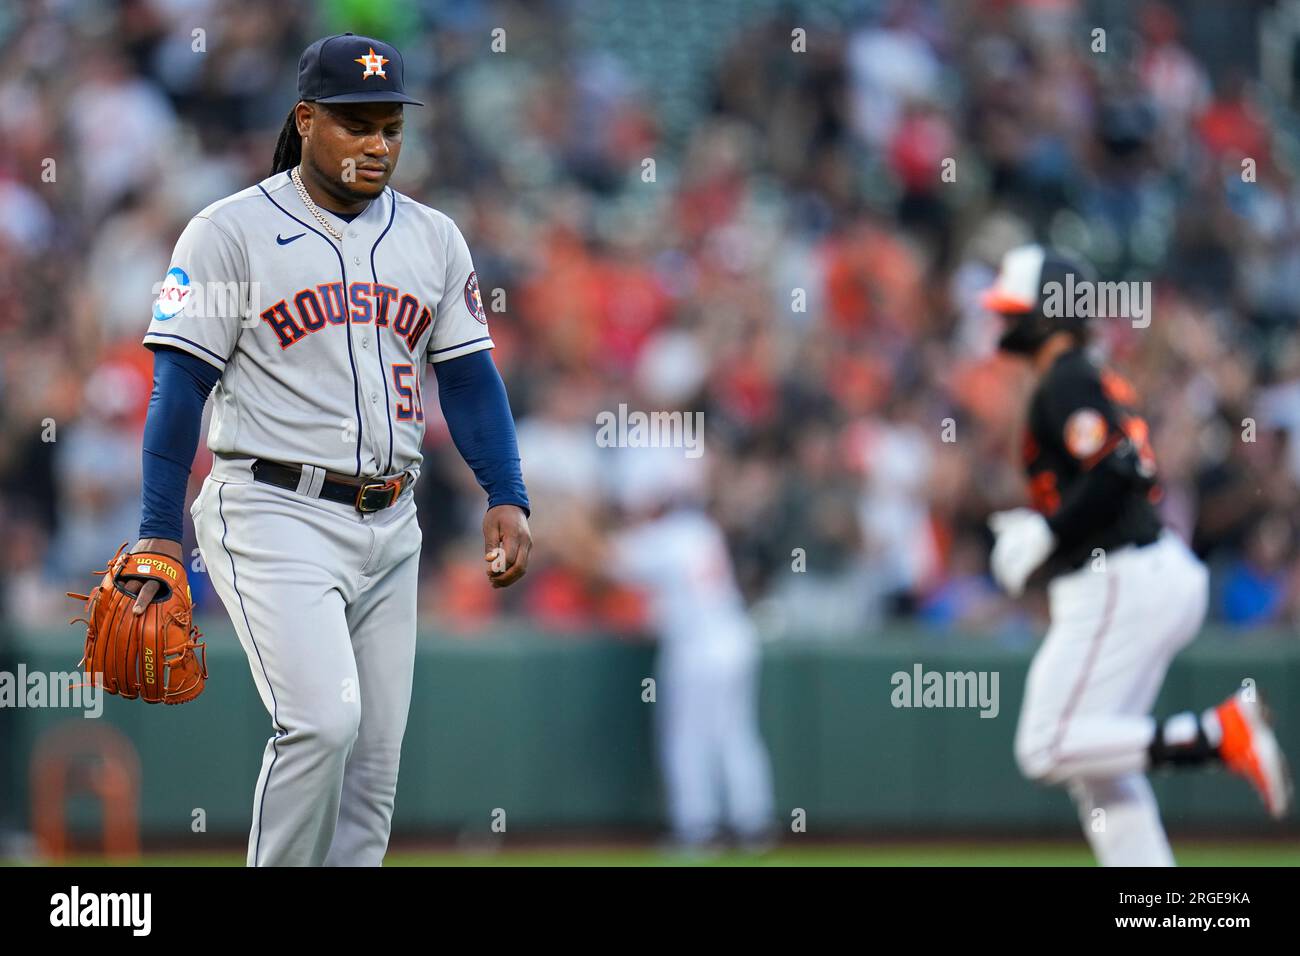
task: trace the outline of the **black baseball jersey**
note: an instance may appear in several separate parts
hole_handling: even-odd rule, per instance
[[[1130,544],[1149,544],[1157,538],[1162,527],[1154,506],[1161,496],[1146,423],[1137,410],[1136,392],[1122,377],[1093,361],[1083,349],[1073,349],[1059,356],[1038,384],[1031,401],[1023,451],[1033,507],[1045,516],[1057,537],[1058,547],[1045,565],[1047,576],[1083,566],[1098,548],[1108,551]]]

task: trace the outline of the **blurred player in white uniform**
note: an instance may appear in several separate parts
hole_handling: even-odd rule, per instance
[[[674,841],[685,848],[705,848],[721,838],[725,827],[743,846],[760,847],[771,834],[773,800],[770,761],[759,731],[757,702],[759,657],[757,635],[736,584],[723,532],[701,508],[705,488],[703,459],[687,459],[680,449],[625,449],[618,452],[617,498],[627,523],[602,538],[584,521],[577,519],[571,536],[578,563],[591,574],[638,588],[646,595],[651,623],[659,642],[655,681],[655,714],[659,751]]]
[[[1106,866],[1169,866],[1175,863],[1146,773],[1162,769],[1223,766],[1250,781],[1273,816],[1281,819],[1291,807],[1291,788],[1286,760],[1252,687],[1214,707],[1158,719],[1151,715],[1171,660],[1196,636],[1205,617],[1209,572],[1181,540],[1164,528],[1156,507],[1162,493],[1148,426],[1139,409],[1136,389],[1088,352],[1090,316],[1058,308],[1059,291],[1094,281],[1087,265],[1055,250],[1031,244],[1009,251],[984,303],[1005,320],[998,348],[1027,362],[1037,376],[1022,442],[1022,457],[1033,507],[995,513],[989,521],[997,539],[989,562],[994,577],[1011,596],[1019,598],[1033,576],[1047,585],[1051,623],[1030,668],[1015,741],[1016,762],[1027,779],[1068,788],[1099,863]]]

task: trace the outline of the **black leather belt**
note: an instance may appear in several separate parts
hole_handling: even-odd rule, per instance
[[[411,477],[407,472],[391,479],[369,478],[358,478],[326,472],[319,495],[323,499],[353,505],[359,512],[370,513],[382,510],[396,503]],[[302,472],[301,467],[258,458],[252,465],[253,480],[297,492]]]

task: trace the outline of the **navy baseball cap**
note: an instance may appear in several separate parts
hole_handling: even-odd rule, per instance
[[[403,62],[399,50],[381,40],[349,33],[324,37],[306,48],[299,61],[298,93],[301,100],[328,103],[394,102],[423,106],[421,102],[407,95],[403,88]]]

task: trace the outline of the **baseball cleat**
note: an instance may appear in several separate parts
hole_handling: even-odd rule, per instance
[[[1287,814],[1292,796],[1292,786],[1286,759],[1269,724],[1267,715],[1259,703],[1238,692],[1215,709],[1222,731],[1219,753],[1228,768],[1246,778],[1258,792],[1271,816],[1278,820]]]

